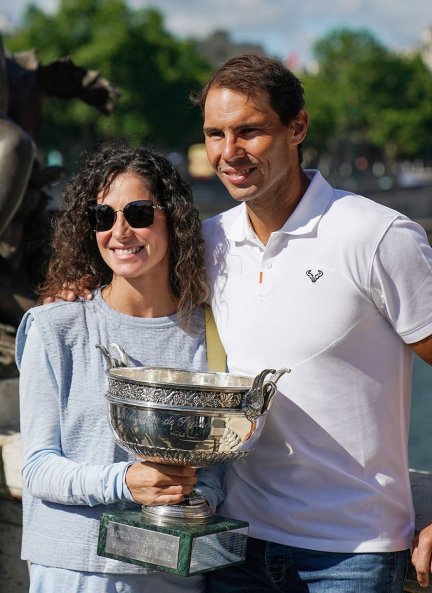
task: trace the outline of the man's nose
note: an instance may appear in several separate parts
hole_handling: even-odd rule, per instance
[[[224,139],[223,150],[222,152],[224,160],[229,160],[242,155],[245,151],[235,136],[226,136]]]

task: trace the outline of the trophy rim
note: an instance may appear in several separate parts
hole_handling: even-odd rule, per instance
[[[170,367],[144,366],[136,367],[114,367],[106,371],[107,376],[115,380],[138,385],[143,385],[155,388],[169,389],[171,388],[196,391],[213,391],[225,393],[229,393],[236,392],[240,393],[249,391],[253,384],[255,378],[248,376],[221,372],[188,370],[180,368]],[[140,373],[143,377],[137,377]],[[177,375],[178,379],[174,379]]]

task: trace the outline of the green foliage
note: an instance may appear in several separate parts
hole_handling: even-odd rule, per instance
[[[305,74],[304,83],[311,122],[309,143],[321,148],[337,138],[356,138],[358,143],[374,145],[390,158],[411,158],[421,155],[426,156],[430,150],[432,133],[432,74],[418,56],[405,56],[390,52],[365,30],[354,31],[343,28],[330,33],[315,45],[315,54],[318,64],[318,74]]]
[[[148,142],[161,148],[185,149],[192,143],[202,141],[201,113],[189,103],[189,95],[205,83],[210,73],[210,66],[198,52],[193,42],[178,40],[165,30],[163,16],[156,9],[133,9],[123,0],[61,0],[57,13],[51,16],[34,6],[28,7],[22,28],[15,35],[4,40],[7,48],[14,51],[36,48],[41,62],[45,64],[59,57],[70,55],[75,63],[100,72],[121,90],[121,98],[114,113],[107,118],[80,101],[63,101],[50,99],[46,102],[44,123],[39,141],[42,147],[58,147],[67,155],[96,140],[112,137],[123,137],[134,143]],[[306,73],[302,76],[310,119],[310,130],[306,144],[321,152],[342,139],[373,147],[387,156],[387,160],[432,155],[432,74],[418,56],[406,56],[391,52],[364,29],[355,30],[342,28],[331,32],[317,42],[314,49],[318,65],[317,73]]]
[[[165,30],[162,14],[153,9],[131,9],[124,0],[61,0],[57,13],[51,16],[32,5],[27,10],[22,28],[15,35],[4,40],[6,48],[13,52],[35,47],[40,60],[44,65],[57,58],[70,55],[76,64],[98,71],[122,92],[115,113],[106,118],[93,108],[77,100],[67,101],[48,99],[45,104],[43,129],[38,142],[43,146],[60,148],[67,152],[72,147],[85,145],[104,138],[123,137],[134,143],[149,143],[162,149],[173,147],[181,150],[202,138],[202,124],[200,111],[190,105],[189,98],[192,91],[201,87],[208,78],[210,66],[198,52],[192,42],[178,40]]]

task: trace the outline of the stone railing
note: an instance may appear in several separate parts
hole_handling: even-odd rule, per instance
[[[21,503],[22,489],[21,464],[21,443],[19,426],[18,378],[0,379],[0,590],[18,593],[27,593],[29,585],[28,568],[26,563],[20,559],[20,555],[22,520],[22,507]]]

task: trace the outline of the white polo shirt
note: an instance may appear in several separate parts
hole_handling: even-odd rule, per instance
[[[279,380],[279,389],[256,448],[248,457],[228,467],[225,484],[225,500],[217,512],[250,522],[250,536],[309,549],[342,552],[373,552],[401,550],[410,547],[413,530],[413,512],[408,472],[407,448],[413,351],[407,346],[432,334],[432,251],[422,228],[399,213],[360,196],[333,189],[317,171],[305,171],[311,180],[308,190],[282,229],[272,234],[266,246],[256,237],[243,204],[204,222],[212,306],[231,372],[254,375],[265,368],[289,367],[293,371]]]

